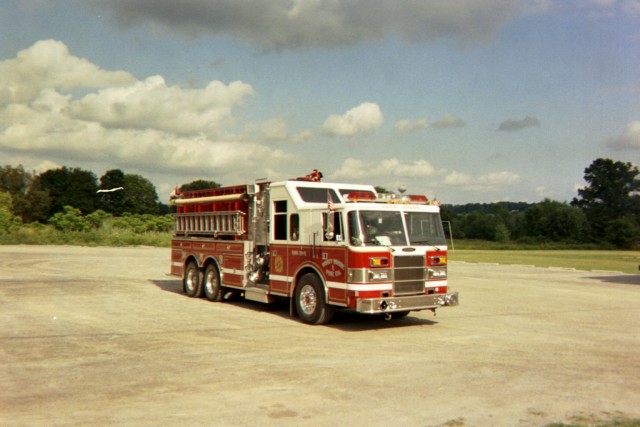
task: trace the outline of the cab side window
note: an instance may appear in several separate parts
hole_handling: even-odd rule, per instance
[[[273,220],[274,240],[287,240],[287,203],[286,199],[281,201],[274,201],[274,215]]]
[[[344,239],[342,228],[341,216],[339,212],[323,212],[323,228],[325,231],[323,234],[323,241],[343,241]],[[327,231],[331,231],[333,233],[327,233]]]
[[[299,228],[300,230],[299,221],[299,214],[295,213],[296,214],[291,214],[289,218],[289,239],[292,241],[298,241],[299,239]]]

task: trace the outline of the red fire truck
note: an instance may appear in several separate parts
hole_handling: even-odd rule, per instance
[[[310,324],[323,324],[330,321],[335,309],[342,308],[370,314],[384,314],[387,319],[405,317],[410,311],[429,310],[458,305],[458,293],[447,291],[447,247],[437,204],[429,203],[425,196],[398,196],[377,193],[373,186],[321,182],[321,174],[316,171],[306,177],[280,182],[257,182],[253,184],[183,192],[171,198],[177,209],[171,255],[171,274],[181,277],[184,291],[190,297],[205,297],[212,301],[221,301],[237,293],[248,300],[271,303],[284,298],[290,301],[291,314]]]

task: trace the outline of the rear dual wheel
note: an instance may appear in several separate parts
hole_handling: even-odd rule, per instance
[[[190,262],[186,267],[183,279],[183,290],[187,296],[196,298],[201,296],[202,292],[200,280],[200,272],[196,262]]]
[[[205,270],[203,281],[203,287],[204,293],[207,299],[217,302],[222,301],[223,297],[223,292],[221,288],[220,281],[219,272],[215,264],[210,264]]]

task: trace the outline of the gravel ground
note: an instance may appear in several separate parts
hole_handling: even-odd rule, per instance
[[[436,318],[429,312],[412,313],[408,318],[392,321],[340,311],[329,326],[309,326],[289,317],[287,305],[268,306],[244,301],[216,303],[184,297],[177,279],[168,275],[170,249],[148,248],[99,248],[40,246],[0,246],[0,424],[13,426],[86,425],[183,426],[200,425],[245,426],[361,426],[540,426],[577,417],[607,419],[617,417],[640,418],[640,275],[453,262],[450,266],[450,288],[460,290],[461,306],[440,309]]]

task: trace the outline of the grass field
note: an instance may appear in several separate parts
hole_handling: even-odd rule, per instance
[[[507,244],[492,242],[468,240],[458,240],[455,245],[456,250],[449,246],[448,256],[450,261],[460,261],[482,263],[517,264],[544,267],[574,268],[578,270],[593,271],[591,270],[616,271],[632,274],[640,274],[640,251],[601,250],[589,249],[585,246],[580,249],[568,248],[559,244],[542,250],[539,246],[519,245],[513,242]],[[9,234],[0,234],[0,244],[49,244],[91,246],[135,246],[140,245],[162,247],[170,247],[172,232],[137,232],[107,227],[86,232],[61,232],[52,227],[38,226],[25,226]]]
[[[593,271],[591,270],[616,271],[632,274],[639,274],[640,256],[640,251],[626,251],[570,250],[501,250],[457,249],[448,251],[448,257],[450,261],[459,261],[485,263],[514,264],[529,265],[540,267],[574,268],[578,270]]]

